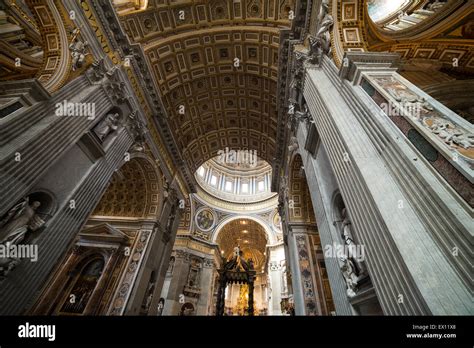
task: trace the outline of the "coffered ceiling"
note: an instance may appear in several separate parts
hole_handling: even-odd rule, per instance
[[[238,244],[243,253],[243,256],[246,260],[250,258],[254,261],[254,268],[259,271],[265,263],[265,253],[267,242],[266,234],[262,226],[258,223],[252,220],[246,219],[239,219],[230,222],[223,227],[218,236],[216,241],[220,248],[224,252],[223,256],[226,258],[232,256],[233,250]]]
[[[148,59],[168,114],[168,124],[185,161],[192,171],[227,147],[237,150],[241,149],[256,150],[259,157],[271,163],[275,156],[278,118],[277,95],[280,29],[290,26],[289,16],[294,4],[294,0],[248,0],[174,1],[155,0],[150,2],[147,9],[121,16],[121,21],[130,38],[141,44]]]

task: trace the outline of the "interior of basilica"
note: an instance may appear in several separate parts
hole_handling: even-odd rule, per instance
[[[465,0],[0,0],[0,315],[75,316],[274,316],[473,315],[474,141],[474,2]]]

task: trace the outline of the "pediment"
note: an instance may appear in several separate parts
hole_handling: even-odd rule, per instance
[[[128,240],[128,236],[121,231],[113,227],[107,223],[102,223],[102,224],[84,229],[79,233],[79,237],[80,241],[96,241],[118,243],[116,242],[122,243]]]

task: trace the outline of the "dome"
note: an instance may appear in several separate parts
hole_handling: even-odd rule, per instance
[[[198,168],[195,174],[196,179],[201,188],[208,193],[215,197],[226,201],[240,203],[253,203],[265,200],[274,196],[276,194],[271,191],[271,183],[272,167],[265,161],[257,157],[256,154],[249,151],[229,151],[223,153],[208,161]]]

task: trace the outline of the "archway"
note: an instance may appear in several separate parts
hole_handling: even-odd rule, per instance
[[[117,315],[124,314],[128,301],[141,301],[141,295],[134,295],[131,290],[138,284],[131,284],[128,279],[138,277],[140,268],[145,261],[145,255],[152,241],[153,224],[159,218],[163,201],[163,187],[161,176],[154,163],[145,154],[135,154],[111,177],[109,185],[102,198],[91,214],[83,229],[79,232],[73,244],[54,273],[49,283],[32,312],[38,314],[77,315]],[[82,272],[85,264],[92,260],[91,255],[102,255],[101,272]],[[143,303],[146,308],[151,298],[149,291],[144,294]],[[148,282],[147,277],[142,277],[139,282]],[[154,283],[148,285],[148,290],[153,289]],[[87,289],[84,295],[81,289]],[[76,303],[75,298],[83,302]],[[135,296],[140,298],[135,300]]]
[[[288,225],[296,246],[294,261],[291,266],[294,276],[291,280],[297,301],[299,302],[296,314],[317,315],[329,315],[335,310],[325,262],[311,196],[306,178],[305,170],[301,156],[298,153],[294,154],[290,163],[288,197],[289,202]]]
[[[268,269],[267,246],[268,242],[267,235],[263,226],[254,220],[243,218],[238,218],[226,223],[220,230],[216,237],[216,242],[219,247],[222,256],[224,260],[230,260],[233,256],[235,248],[239,247],[242,253],[243,259],[247,261],[252,260],[256,274],[254,285],[254,315],[265,315],[268,313],[269,297],[267,288],[269,284],[268,280],[269,276]],[[247,311],[247,303],[249,296],[249,287],[245,284],[229,284],[225,290],[225,307],[224,311],[225,315],[246,315]]]

